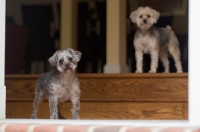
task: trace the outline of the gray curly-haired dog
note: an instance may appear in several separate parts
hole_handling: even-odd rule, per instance
[[[47,99],[48,97],[50,112],[50,119],[65,119],[62,115],[60,111],[61,106],[62,102],[64,102],[70,99],[72,103],[73,106],[71,112],[72,110],[72,119],[79,119],[80,99],[80,95],[81,89],[80,91],[78,79],[75,75],[75,70],[79,61],[80,61],[81,56],[81,52],[68,48],[68,49],[56,51],[49,59],[48,61],[49,61],[51,65],[56,67],[56,71],[44,73],[38,78],[36,85],[35,91],[34,108],[31,118],[33,119],[37,118],[37,114],[39,107],[39,105],[42,101],[45,95]]]
[[[163,72],[168,73],[169,73],[169,71],[168,51],[170,52],[174,59],[176,68],[178,73],[179,73],[183,72],[181,63],[180,58],[180,51],[178,39],[176,37],[174,32],[172,31],[170,25],[165,28],[157,28],[152,25],[156,23],[160,15],[160,13],[153,9],[149,7],[140,7],[135,11],[134,11],[130,14],[130,18],[132,22],[137,24],[138,29],[135,34],[134,39],[134,43],[136,62],[136,73],[142,73],[143,71],[142,67],[143,65],[143,54],[150,54],[151,56],[151,64],[149,73],[156,73],[158,65],[158,61],[159,57],[160,59],[163,64],[165,71]]]

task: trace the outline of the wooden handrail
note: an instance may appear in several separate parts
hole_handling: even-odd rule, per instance
[[[85,73],[79,74],[81,73],[77,74],[76,74],[78,78],[114,78],[112,77],[117,78],[123,78],[121,77],[126,78],[156,78],[154,77],[159,78],[157,77],[166,78],[175,78],[177,77],[182,78],[186,78],[188,77],[188,73],[141,73],[143,74],[135,73],[111,73],[113,74],[107,73],[89,73],[83,74]],[[5,77],[7,79],[16,78],[14,79],[21,78],[19,79],[26,78],[37,78],[42,74],[6,74]]]

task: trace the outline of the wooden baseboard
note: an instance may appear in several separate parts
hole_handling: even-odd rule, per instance
[[[80,117],[83,119],[151,119],[155,120],[159,119],[167,119],[184,120],[188,119],[188,73],[179,73],[181,74],[174,73],[166,74],[162,73],[150,74],[138,74],[130,73],[128,74],[77,74],[80,83],[81,91],[81,104]],[[34,90],[36,81],[39,75],[5,75],[6,97],[7,101],[6,106],[6,118],[29,118],[33,108],[32,106],[32,102],[34,98]],[[49,118],[48,102],[43,102],[41,106],[38,117],[41,118]],[[69,102],[65,102],[62,109],[64,115],[69,118],[71,117],[70,109],[72,104]]]

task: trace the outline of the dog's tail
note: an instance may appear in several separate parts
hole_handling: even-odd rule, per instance
[[[171,26],[167,25],[166,28],[172,30]]]

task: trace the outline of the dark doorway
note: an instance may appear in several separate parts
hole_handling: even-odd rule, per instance
[[[78,48],[82,53],[82,57],[78,67],[78,72],[81,73],[102,73],[103,71],[103,66],[105,65],[106,61],[106,2],[99,2],[95,1],[96,8],[90,9],[88,6],[88,2],[82,2],[78,4],[78,40]],[[94,20],[93,15],[96,15]]]
[[[29,34],[27,42],[25,49],[25,58],[24,56],[25,64],[25,68],[24,66],[25,73],[31,73],[31,63],[35,60],[40,60],[44,62],[44,67],[42,67],[44,72],[47,71],[47,60],[55,51],[56,50],[54,46],[54,38],[49,34],[52,32],[51,29],[51,24],[54,22],[53,17],[52,5],[31,5],[29,6],[22,6],[23,17],[23,21],[24,25],[28,28],[29,32]]]

